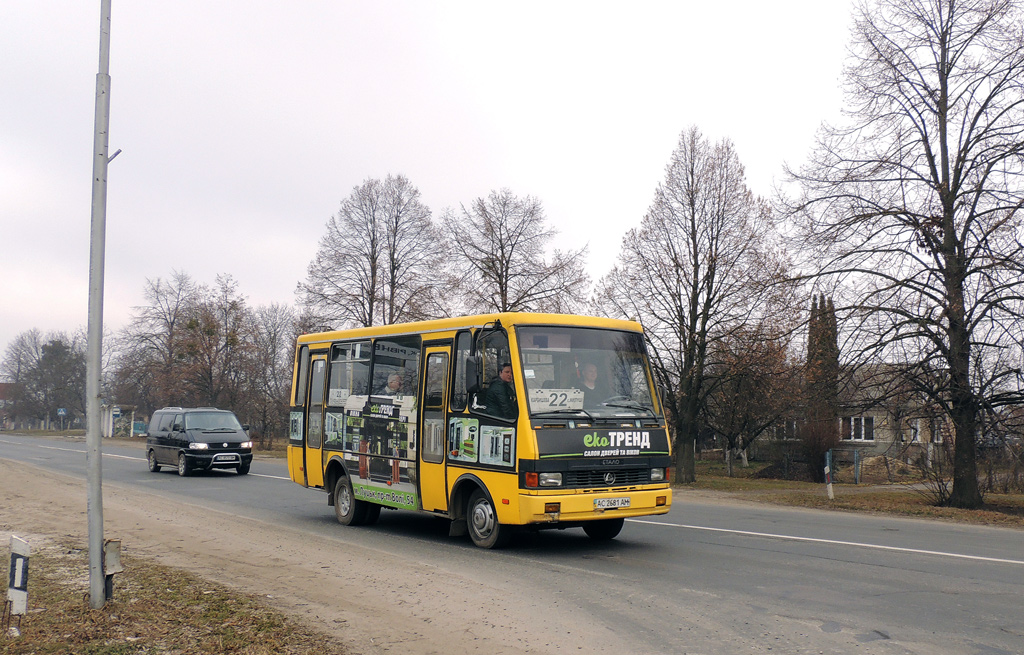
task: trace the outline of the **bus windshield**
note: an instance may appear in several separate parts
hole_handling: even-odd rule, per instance
[[[517,328],[517,338],[523,370],[522,374],[531,416],[544,417],[558,416],[599,418],[640,417],[657,418],[642,334],[606,329],[551,326],[522,326]]]

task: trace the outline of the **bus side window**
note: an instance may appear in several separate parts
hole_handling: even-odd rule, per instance
[[[370,393],[376,395],[396,396],[416,398],[419,381],[420,336],[379,338],[374,343],[374,350]]]
[[[310,357],[308,346],[302,346],[298,355],[299,362],[297,378],[295,384],[295,395],[293,399],[293,405],[298,406],[305,406],[306,402],[306,387],[308,376]]]
[[[481,381],[485,390],[498,376],[502,365],[511,362],[508,338],[504,330],[490,330],[483,333],[478,339],[476,352],[481,356]]]
[[[478,339],[476,352],[479,356],[482,371],[480,377],[483,387],[475,396],[472,408],[485,414],[505,419],[514,419],[518,412],[514,399],[508,399],[505,391],[498,391],[502,388],[509,389],[503,383],[491,389],[499,380],[499,374],[504,365],[511,365],[511,358],[508,337],[504,330],[487,330]],[[513,377],[512,384],[516,384]]]
[[[332,347],[328,397],[328,406],[343,407],[350,396],[368,395],[368,390],[370,355],[370,341],[362,341],[348,343],[336,344]]]
[[[466,389],[466,362],[470,355],[472,338],[468,331],[462,331],[457,335],[455,347],[453,380],[450,407],[452,411],[464,411],[468,401],[468,395]]]

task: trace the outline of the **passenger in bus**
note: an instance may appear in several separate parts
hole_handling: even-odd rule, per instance
[[[402,395],[402,389],[403,383],[402,376],[396,372],[389,375],[386,386],[380,391],[381,395],[395,396]]]
[[[594,363],[585,363],[581,369],[581,379],[577,387],[584,392],[584,407],[595,407],[600,406],[603,401],[610,397],[610,393],[607,386],[599,380],[598,369]]]
[[[489,414],[508,419],[516,418],[518,411],[516,396],[513,384],[513,372],[511,363],[502,363],[498,377],[489,384],[484,396],[484,404]]]

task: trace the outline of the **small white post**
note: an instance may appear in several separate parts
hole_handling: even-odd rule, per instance
[[[24,540],[12,534],[10,541],[11,558],[10,563],[9,583],[3,621],[4,627],[8,629],[9,636],[14,637],[20,636],[20,618],[26,614],[27,608],[28,568],[30,549],[29,544]],[[9,626],[12,616],[18,616],[18,626]]]

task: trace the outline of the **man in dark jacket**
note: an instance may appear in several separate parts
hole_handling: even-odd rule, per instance
[[[504,362],[501,367],[498,378],[491,382],[484,396],[484,404],[487,408],[487,413],[507,419],[515,419],[518,413],[515,390],[512,382],[513,378],[512,365]]]

